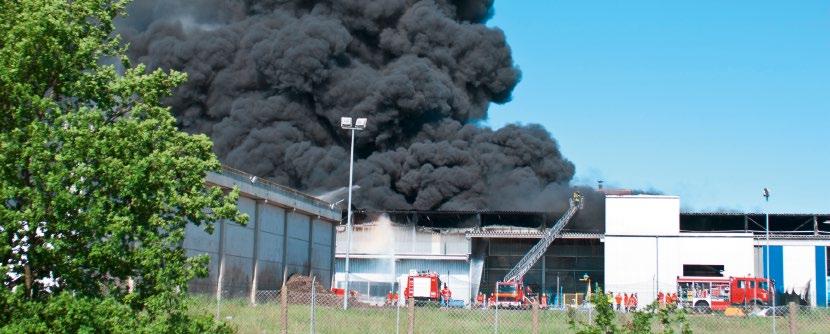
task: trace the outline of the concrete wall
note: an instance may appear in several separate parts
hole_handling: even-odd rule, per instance
[[[338,211],[302,197],[302,201],[281,201],[293,195],[288,191],[275,195],[269,188],[253,183],[245,186],[251,191],[241,191],[238,203],[239,210],[248,215],[248,222],[245,226],[227,221],[215,223],[213,235],[206,233],[203,226],[187,224],[183,246],[188,256],[206,255],[210,258],[208,276],[190,281],[190,292],[217,293],[220,289],[222,296],[228,297],[255,296],[257,291],[278,290],[281,285],[284,268],[288,276],[295,273],[317,276],[319,281],[328,289],[333,274],[334,256],[335,225],[340,222],[333,217],[339,217]],[[239,182],[233,179],[214,175],[209,180],[210,185],[231,188]],[[316,205],[311,213],[303,210]]]

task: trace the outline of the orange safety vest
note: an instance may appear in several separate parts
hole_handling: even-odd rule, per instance
[[[449,300],[451,297],[451,291],[447,288],[446,288],[441,291],[441,295],[445,298],[443,299]]]

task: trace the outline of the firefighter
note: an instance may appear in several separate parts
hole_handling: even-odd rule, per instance
[[[628,312],[628,307],[630,302],[630,298],[628,294],[629,293],[624,293],[623,302],[624,302],[623,306],[623,310],[624,312]]]
[[[399,301],[399,296],[397,292],[395,291],[393,291],[392,294],[392,305],[397,305]]]
[[[663,292],[662,291],[658,291],[657,298],[657,300],[660,306],[663,306],[665,303],[665,297]]]
[[[547,298],[546,294],[543,293],[540,298],[540,308],[545,309],[547,308]]]
[[[391,305],[392,303],[393,296],[393,292],[391,291],[389,291],[386,297],[386,305]]]
[[[616,305],[616,310],[619,311],[621,310],[622,295],[618,292],[614,298]]]
[[[495,304],[495,296],[492,292],[489,296],[488,301],[488,306],[491,307]]]
[[[671,296],[671,304],[677,304],[678,300],[678,297],[676,293],[672,293]]]
[[[479,307],[483,307],[484,305],[484,294],[481,292],[479,292],[476,297],[476,306]]]
[[[449,307],[449,303],[451,296],[451,292],[446,284],[444,284],[444,286],[442,290],[441,291],[441,295],[443,303],[443,306],[448,307]]]

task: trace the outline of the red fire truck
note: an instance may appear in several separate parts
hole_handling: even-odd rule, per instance
[[[439,291],[441,286],[438,273],[425,271],[419,272],[412,270],[409,274],[406,287],[404,290],[404,296],[407,300],[411,297],[418,301],[439,301],[440,295]]]
[[[775,283],[765,278],[749,277],[677,277],[677,293],[680,305],[684,307],[694,307],[697,311],[724,310],[731,305],[770,305]]]
[[[523,285],[521,280],[510,280],[512,281],[498,282],[496,284],[497,291],[495,293],[495,298],[494,303],[500,308],[520,308],[526,305],[528,301],[526,300],[524,292]]]

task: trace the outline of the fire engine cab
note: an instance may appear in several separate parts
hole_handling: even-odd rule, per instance
[[[406,287],[404,291],[404,296],[407,300],[411,297],[418,301],[438,301],[440,297],[440,279],[438,273],[425,271],[419,272],[414,270],[410,270],[407,281]]]
[[[495,293],[495,304],[500,308],[518,308],[523,306],[526,302],[524,292],[523,285],[520,280],[510,280],[512,281],[501,282],[497,282],[497,289]]]
[[[720,311],[734,305],[770,305],[774,291],[774,282],[764,278],[752,277],[677,277],[677,292],[680,305],[684,307],[693,307],[699,311],[716,310]]]

